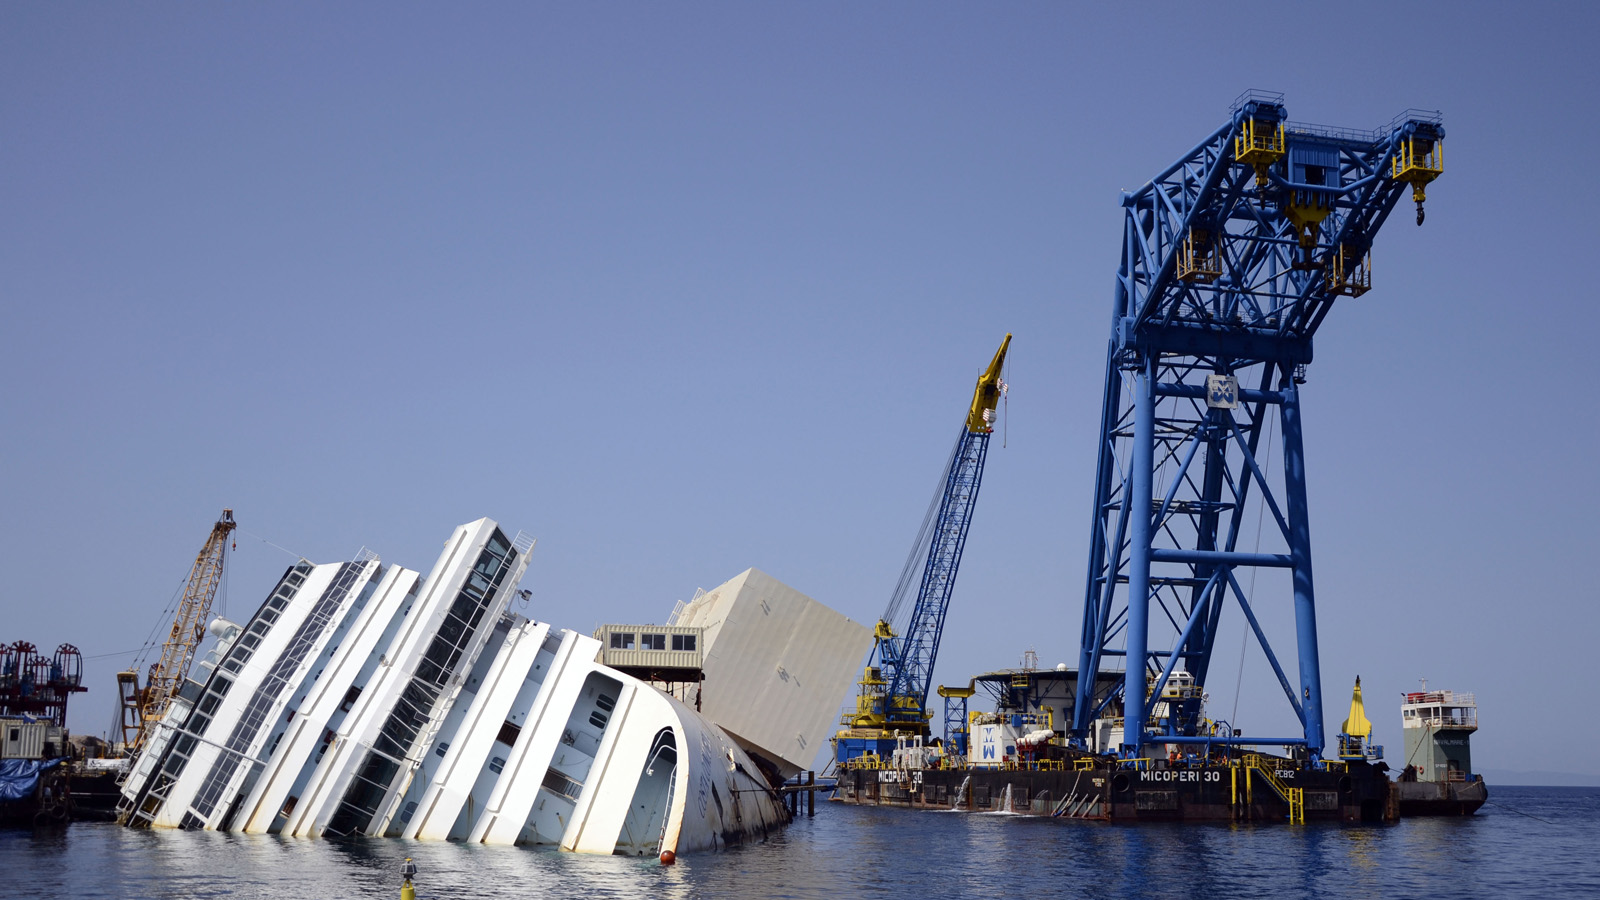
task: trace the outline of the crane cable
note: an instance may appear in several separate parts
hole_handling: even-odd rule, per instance
[[[152,627],[143,644],[135,650],[101,655],[87,658],[102,658],[133,653],[138,654],[130,665],[130,670],[137,670],[143,663],[146,657],[157,645],[157,638],[163,626],[170,627],[182,595],[188,584],[187,575],[176,589]],[[225,616],[227,595],[230,582],[231,567],[222,565],[222,582],[218,593],[222,609],[216,614]],[[304,557],[259,535],[236,526],[234,531],[244,533],[299,560]],[[232,550],[237,551],[237,538],[230,535]]]
[[[1242,677],[1250,630],[1245,628],[1242,635],[1240,659],[1237,674],[1235,694],[1232,711],[1228,720],[1230,724],[1237,722],[1237,711],[1242,685]],[[1254,551],[1259,554],[1264,514],[1267,486],[1263,481],[1258,500],[1258,520]],[[1270,471],[1275,423],[1274,418],[1268,417],[1268,449],[1267,458],[1262,465],[1262,473],[1264,478]],[[1249,592],[1253,597],[1256,574],[1259,567],[1251,566]]]
[[[1008,354],[1003,365],[1002,377],[999,382],[999,387],[1003,408],[1002,417],[1003,421],[1002,432],[1002,450],[1008,446],[1009,413],[1009,381],[1006,376],[1011,370],[1012,356]]]
[[[137,654],[128,669],[136,672],[143,664],[147,655],[155,646],[158,634],[164,625],[170,628],[170,624],[176,613],[179,598],[186,588],[188,581],[187,575],[175,590],[168,602],[155,621],[141,646],[134,651],[129,651]]]
[[[306,557],[269,540],[262,536],[236,526],[236,532],[245,534],[289,555],[297,560],[304,560]]]
[[[949,456],[941,470],[938,486],[930,502],[915,540],[907,557],[882,620],[892,624],[904,604],[917,570],[919,561],[926,553],[926,549],[931,541],[931,533],[945,490],[948,474],[965,438],[965,427],[953,446]]]

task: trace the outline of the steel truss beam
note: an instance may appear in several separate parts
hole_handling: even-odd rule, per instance
[[[885,639],[880,647],[890,706],[884,716],[891,725],[925,728],[928,718],[927,695],[950,600],[979,491],[990,435],[987,431],[970,431],[964,427],[959,435],[947,472],[914,610],[900,637]]]
[[[1155,700],[1179,667],[1205,683],[1224,606],[1233,601],[1260,645],[1304,730],[1303,744],[1316,755],[1325,745],[1299,392],[1315,333],[1337,298],[1366,291],[1371,241],[1409,185],[1421,210],[1422,186],[1439,172],[1411,163],[1424,158],[1435,167],[1444,133],[1438,114],[1408,112],[1375,132],[1287,123],[1281,96],[1251,92],[1234,104],[1232,118],[1145,187],[1123,195],[1124,237],[1107,353],[1073,735],[1085,740],[1093,720],[1120,699],[1126,724],[1123,752],[1137,754],[1145,744],[1200,737],[1206,723]],[[1257,567],[1289,570],[1296,627],[1297,684],[1289,680],[1255,610],[1278,599],[1248,596],[1240,572]],[[1125,660],[1122,690],[1098,704],[1090,693],[1099,671]],[[1277,552],[1260,552],[1244,528],[1246,508],[1261,510]],[[1270,421],[1278,434],[1279,469],[1269,472],[1263,433]],[[1238,735],[1235,744],[1286,742]]]

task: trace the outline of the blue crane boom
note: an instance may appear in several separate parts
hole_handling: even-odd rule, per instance
[[[896,735],[928,735],[927,697],[947,613],[981,483],[995,410],[1005,388],[1000,376],[1011,337],[1008,333],[986,371],[980,377],[936,497],[930,508],[892,598],[875,629],[875,645],[862,679],[855,712],[847,714],[835,739],[837,760],[842,763],[865,753],[886,754],[893,749]],[[897,631],[893,624],[908,595],[917,558],[924,560],[909,619]]]
[[[1121,700],[1122,752],[1138,754],[1150,743],[1292,744],[1319,755],[1325,744],[1299,395],[1315,332],[1339,297],[1359,297],[1371,287],[1371,242],[1408,187],[1422,225],[1426,186],[1441,173],[1444,130],[1438,113],[1408,111],[1374,132],[1289,122],[1281,95],[1249,91],[1234,103],[1230,119],[1151,182],[1121,198],[1125,213],[1122,257],[1114,294],[1091,525],[1073,738],[1092,743],[1095,720],[1115,723],[1115,703]],[[1196,686],[1206,681],[1223,605],[1234,599],[1301,723],[1302,737],[1251,737],[1204,717],[1201,689],[1168,689],[1174,671],[1186,671]],[[1292,685],[1257,618],[1251,569],[1288,570],[1296,626],[1299,683]],[[1244,513],[1252,492],[1258,493],[1275,552],[1242,549]],[[1264,432],[1277,427],[1282,461],[1269,480],[1271,441],[1263,448]],[[1101,672],[1121,665],[1120,687],[1097,691]]]

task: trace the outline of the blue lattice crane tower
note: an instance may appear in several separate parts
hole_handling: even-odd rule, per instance
[[[1124,234],[1106,365],[1073,737],[1087,741],[1094,721],[1122,704],[1122,752],[1136,754],[1149,743],[1301,745],[1320,756],[1324,734],[1301,419],[1302,376],[1313,355],[1313,335],[1339,296],[1357,297],[1369,290],[1372,241],[1408,187],[1421,225],[1425,186],[1441,173],[1444,130],[1438,113],[1408,111],[1374,132],[1288,122],[1281,95],[1248,92],[1236,101],[1228,121],[1148,184],[1123,196]],[[1304,729],[1301,737],[1243,735],[1202,717],[1202,694],[1224,605],[1235,600]],[[1297,678],[1291,683],[1261,626],[1245,573],[1254,567],[1289,569],[1296,628]],[[1255,491],[1288,552],[1251,550],[1243,513]],[[1262,441],[1275,419],[1283,461],[1269,481]],[[1120,689],[1098,697],[1096,674],[1124,665]]]
[[[875,627],[875,644],[862,677],[855,710],[845,714],[834,740],[836,759],[841,765],[867,753],[886,757],[895,747],[897,737],[929,736],[927,697],[944,625],[981,483],[996,408],[1005,390],[1001,375],[1011,336],[1007,334],[987,369],[979,379],[939,487],[929,507],[885,613]],[[915,601],[907,621],[894,626],[914,585]]]

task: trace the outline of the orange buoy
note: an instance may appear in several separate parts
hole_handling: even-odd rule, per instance
[[[671,865],[675,864],[675,853],[671,850],[662,850],[659,859],[661,865]]]

